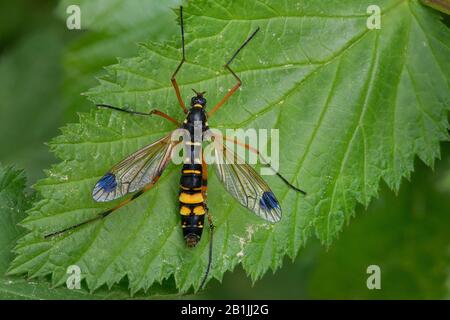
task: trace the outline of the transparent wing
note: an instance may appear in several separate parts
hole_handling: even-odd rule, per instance
[[[220,143],[216,143],[215,152],[215,162],[216,174],[227,190],[240,204],[249,209],[265,220],[272,222],[276,222],[280,221],[282,215],[282,211],[278,201],[268,185],[255,171],[251,166],[247,164],[239,157],[224,145]]]
[[[149,145],[144,147],[126,158],[116,165],[98,181],[93,190],[92,196],[95,201],[102,202],[110,201],[121,197],[128,193],[132,193],[141,189],[147,185],[156,181],[165,169],[171,158],[173,147],[179,143],[178,141],[172,141],[170,134]]]

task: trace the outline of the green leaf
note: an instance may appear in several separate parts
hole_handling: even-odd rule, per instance
[[[25,185],[25,179],[22,172],[13,170],[11,167],[5,167],[0,165],[0,226],[3,230],[0,234],[0,257],[0,275],[2,275],[6,272],[9,262],[13,259],[13,254],[11,253],[16,241],[20,235],[19,229],[16,224],[25,217],[25,210],[29,209],[30,205],[23,192]]]
[[[262,31],[234,62],[234,69],[243,79],[243,88],[209,122],[213,128],[278,128],[280,132],[280,170],[289,180],[308,191],[307,198],[294,193],[275,177],[266,178],[284,208],[282,221],[275,225],[265,223],[241,207],[227,194],[211,171],[208,203],[216,228],[212,275],[217,280],[240,262],[254,281],[270,269],[280,268],[284,255],[294,258],[310,236],[315,234],[327,246],[353,215],[356,203],[367,204],[376,195],[381,178],[393,189],[398,190],[402,177],[409,177],[415,154],[430,166],[439,155],[439,141],[448,139],[449,73],[449,33],[437,14],[413,1],[380,0],[382,26],[380,30],[366,29],[366,8],[372,3],[353,0],[328,2],[325,6],[316,1],[241,1],[190,1],[186,9],[186,46],[188,62],[180,74],[182,96],[189,99],[192,87],[207,92],[210,106],[219,100],[233,84],[233,78],[219,67],[258,25]],[[54,285],[64,283],[66,266],[73,264],[80,266],[89,289],[94,290],[105,284],[110,286],[127,276],[131,291],[136,292],[173,275],[180,292],[199,287],[207,263],[209,234],[206,230],[202,242],[192,250],[187,249],[182,238],[177,211],[179,168],[171,164],[151,191],[106,219],[46,242],[41,235],[83,221],[114,205],[96,203],[90,198],[93,185],[113,164],[132,152],[169,132],[174,126],[156,118],[148,119],[102,110],[80,115],[79,123],[66,125],[62,134],[51,142],[51,149],[61,160],[36,187],[42,197],[22,224],[32,231],[21,239],[16,249],[18,256],[12,264],[11,273],[26,273],[32,277],[51,274]],[[169,78],[180,59],[179,38],[174,42],[161,44],[152,42],[142,45],[138,56],[108,68],[108,75],[100,80],[100,85],[88,93],[93,101],[145,111],[156,107],[172,115],[181,115]]]
[[[10,167],[5,167],[0,164],[0,276],[0,299],[107,299],[125,299],[130,298],[129,292],[122,286],[115,286],[113,293],[106,290],[98,290],[95,294],[89,293],[86,289],[70,290],[66,288],[52,288],[46,279],[42,279],[26,280],[21,277],[6,276],[4,275],[13,257],[12,249],[16,243],[17,239],[24,235],[25,230],[19,227],[18,223],[26,216],[25,211],[30,208],[31,202],[30,197],[26,195],[24,191],[26,179],[21,171],[17,171]],[[161,297],[168,297],[173,294],[174,290],[169,284],[164,287],[154,287],[154,292]],[[142,300],[143,296],[136,296]]]

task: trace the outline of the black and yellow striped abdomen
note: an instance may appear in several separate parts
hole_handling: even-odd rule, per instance
[[[202,186],[206,181],[203,180],[202,173],[202,164],[183,164],[182,173],[180,181],[180,191],[179,196],[181,220],[183,231],[183,235],[188,246],[191,247],[195,246],[199,241],[203,232],[206,209],[205,200],[202,193]]]

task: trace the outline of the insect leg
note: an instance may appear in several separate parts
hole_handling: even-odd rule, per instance
[[[239,139],[232,139],[228,137],[225,137],[225,140],[233,142],[235,144],[239,145],[252,152],[253,152],[259,156],[265,166],[271,168],[280,179],[292,189],[303,194],[304,195],[306,195],[306,192],[302,190],[295,186],[291,183],[277,171],[273,168],[270,164],[261,154],[258,149],[238,140]]]
[[[230,67],[230,65],[235,58],[238,54],[253,38],[259,30],[259,26],[246,40],[235,52],[230,59],[224,66],[224,68],[228,70],[233,76],[237,81],[237,84],[231,88],[225,96],[217,104],[208,114],[208,117],[212,116],[236,91],[241,85],[242,83],[241,79],[237,76],[237,75]]]
[[[172,76],[171,79],[172,86],[173,86],[179,103],[185,114],[188,112],[186,108],[183,100],[181,96],[180,91],[178,84],[176,80],[176,76],[178,72],[186,60],[185,58],[185,54],[184,33],[183,12],[183,8],[184,7],[180,6],[180,23],[181,29],[182,51],[182,59]]]
[[[77,224],[69,227],[62,230],[51,233],[44,236],[45,239],[51,238],[67,232],[71,231],[95,221],[105,218],[115,211],[129,203],[137,198],[143,194],[147,191],[158,181],[159,177],[157,177],[154,181],[146,186],[141,190],[136,193],[131,197],[118,204],[118,205],[108,210],[103,212],[92,218]]]
[[[154,109],[147,113],[143,112],[134,111],[116,107],[110,105],[104,104],[98,104],[95,106],[102,108],[106,108],[118,111],[135,115],[139,115],[146,116],[156,115],[162,117],[179,126],[180,124],[177,120],[168,115],[163,112],[156,109]]]

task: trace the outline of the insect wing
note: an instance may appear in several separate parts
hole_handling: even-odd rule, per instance
[[[173,148],[179,142],[171,140],[171,134],[170,134],[151,144],[146,146],[132,154],[117,164],[97,182],[93,190],[92,195],[94,200],[100,202],[105,202],[114,200],[123,196],[128,193],[132,193],[141,189],[147,185],[155,182],[163,172],[170,160]]]
[[[215,149],[215,162],[216,173],[219,179],[223,184],[228,192],[242,205],[255,213],[260,217],[271,222],[278,222],[281,218],[282,211],[278,201],[268,185],[255,171],[250,165],[246,164],[243,160],[221,143]]]

